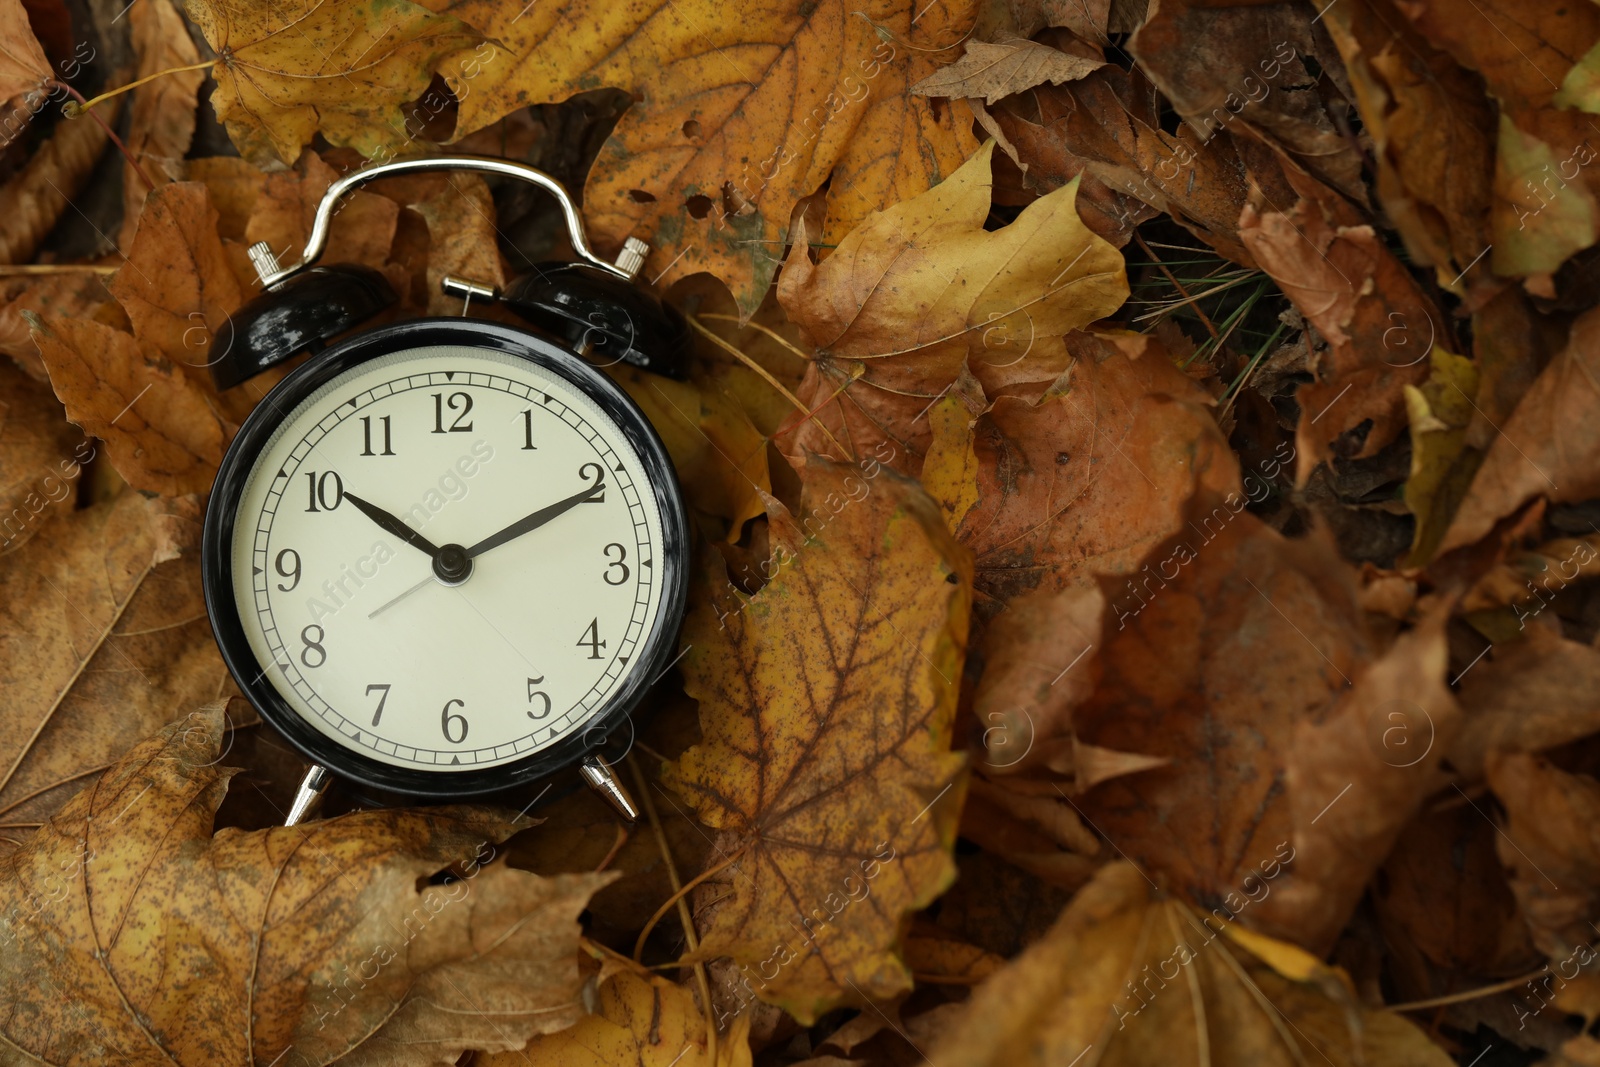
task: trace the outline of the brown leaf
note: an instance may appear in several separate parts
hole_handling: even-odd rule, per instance
[[[1497,646],[1461,680],[1460,699],[1464,714],[1462,728],[1447,750],[1450,763],[1466,779],[1480,778],[1493,751],[1537,754],[1600,731],[1600,709],[1594,697],[1600,690],[1600,650],[1558,637],[1539,627],[1528,627],[1525,640]]]
[[[0,308],[0,352],[8,356],[35,381],[48,382],[49,377],[32,337],[32,327],[27,316],[91,318],[104,304],[113,304],[105,283],[107,278],[104,272],[84,270],[55,273],[37,277],[14,278],[0,284],[0,300],[6,301]]]
[[[254,202],[245,233],[245,244],[266,241],[284,262],[296,261],[308,238],[316,211],[329,185],[340,175],[314,152],[306,152],[300,159],[296,170],[268,174]],[[398,221],[399,205],[385,196],[358,189],[344,197],[330,227],[328,241],[321,262],[330,264],[352,262],[380,269],[385,264]]]
[[[436,193],[410,206],[427,222],[430,239],[427,271],[428,315],[461,314],[461,300],[443,295],[439,284],[444,275],[452,275],[499,289],[504,288],[505,276],[497,245],[494,204],[487,185],[477,174],[465,173],[450,176]]]
[[[916,83],[910,90],[915,95],[952,98],[981,98],[992,105],[1000,99],[1046,83],[1056,84],[1079,79],[1105,64],[1102,60],[1089,59],[1024,39],[1018,38],[991,43],[975,40],[967,42],[962,58]]]
[[[54,72],[29,23],[28,12],[20,0],[0,0],[0,104],[31,90],[38,89],[42,83],[54,77]]]
[[[970,561],[945,530],[930,500],[912,483],[876,465],[864,471],[814,458],[801,472],[807,490],[796,516],[771,503],[774,574],[758,594],[720,593],[692,614],[684,629],[686,690],[701,703],[703,741],[665,769],[663,777],[719,835],[716,851],[722,857],[744,856],[713,884],[725,897],[700,917],[700,957],[732,956],[759,995],[807,1023],[836,1003],[886,999],[910,987],[909,974],[895,953],[905,914],[928,904],[955,876],[951,859],[962,759],[949,751],[970,598]]]
[[[11,821],[37,820],[58,806],[87,773],[97,771],[172,718],[176,710],[219,697],[232,688],[206,620],[199,575],[199,512],[195,500],[162,502],[127,492],[113,501],[75,512],[68,509],[22,549],[0,558],[0,642],[6,650],[0,669],[0,807]],[[73,460],[87,462],[94,449],[88,445]]]
[[[6,858],[0,871],[12,900],[4,927],[16,947],[0,957],[0,986],[11,1009],[4,1035],[13,1048],[46,1062],[64,1062],[89,1047],[121,1063],[240,1064],[270,1062],[291,1050],[307,1063],[451,1064],[467,1049],[503,1050],[578,1019],[577,915],[607,875],[565,875],[547,879],[486,862],[510,826],[490,810],[464,808],[368,811],[321,823],[211,836],[212,816],[232,773],[216,768],[223,722],[221,705],[208,705],[143,742],[58,812],[26,846]],[[455,864],[458,876],[447,884],[428,884],[432,875]]]
[[[148,192],[147,179],[158,186],[184,178],[185,161],[195,130],[198,92],[205,79],[204,70],[172,70],[197,64],[202,58],[188,34],[187,24],[171,0],[154,0],[132,6],[128,12],[134,48],[139,57],[136,78],[158,77],[133,91],[129,129],[123,140],[131,160],[124,163],[123,186],[123,228],[119,245],[127,249]]]
[[[72,505],[60,506],[74,494],[81,461],[93,448],[66,420],[62,407],[46,385],[36,382],[14,366],[0,360],[0,555],[15,550],[34,536],[40,525]]]
[[[228,429],[208,401],[207,390],[188,378],[180,367],[163,358],[145,356],[132,336],[92,320],[35,320],[33,335],[69,418],[90,435],[105,441],[110,461],[133,488],[169,495],[208,492],[220,462]]]
[[[1372,456],[1406,426],[1404,387],[1427,380],[1427,350],[1419,339],[1437,335],[1445,320],[1398,260],[1384,246],[1376,231],[1331,191],[1302,176],[1289,177],[1302,198],[1287,212],[1245,206],[1239,233],[1259,264],[1327,341],[1314,382],[1302,386],[1295,395],[1302,411],[1296,438],[1299,466],[1296,480],[1303,484],[1317,464],[1334,454],[1347,458]],[[1353,430],[1357,436],[1354,446],[1340,440]],[[1411,343],[1396,347],[1403,336]]]
[[[1427,39],[1450,52],[1463,66],[1481,73],[1499,102],[1516,110],[1544,107],[1558,91],[1566,72],[1600,37],[1600,10],[1590,3],[1568,3],[1563,0],[1406,0],[1400,7]]]
[[[1179,902],[1158,894],[1132,864],[1116,863],[1105,868],[1076,898],[1045,937],[978,988],[939,1040],[926,1050],[929,1061],[945,1067],[1064,1065],[1094,1049],[1095,1063],[1111,1067],[1164,1063],[1283,1065],[1325,1062],[1340,1067],[1445,1067],[1452,1061],[1411,1024],[1395,1014],[1359,1007],[1344,975],[1292,947],[1198,915]]]
[[[86,116],[82,120],[58,123],[48,140],[31,155],[23,169],[0,186],[0,201],[9,207],[0,217],[0,264],[29,263],[42,241],[62,215],[70,202],[83,188],[108,140],[104,128]],[[109,126],[115,126],[121,101],[114,100],[96,113]]]
[[[1591,416],[1600,394],[1600,311],[1590,311],[1573,322],[1567,345],[1540,374],[1493,441],[1440,547],[1441,553],[1479,540],[1501,519],[1538,495],[1557,502],[1588,500],[1600,494],[1600,424]]]

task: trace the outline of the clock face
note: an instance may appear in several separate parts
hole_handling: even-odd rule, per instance
[[[526,759],[583,733],[599,712],[639,686],[677,623],[676,568],[664,552],[682,552],[681,528],[664,529],[657,458],[646,458],[613,416],[618,410],[539,362],[486,347],[452,344],[400,349],[351,365],[298,401],[267,399],[275,429],[255,453],[232,508],[231,561],[231,597],[258,676],[238,679],[248,692],[266,682],[295,716],[348,753],[389,766],[446,775],[489,769]]]

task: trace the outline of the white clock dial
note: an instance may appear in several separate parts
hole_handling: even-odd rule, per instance
[[[433,346],[394,353],[357,365],[293,408],[261,451],[240,498],[231,545],[234,596],[247,639],[267,680],[303,719],[348,750],[388,764],[441,772],[477,770],[522,759],[578,731],[644,663],[639,655],[661,618],[663,524],[644,461],[601,407],[566,380],[528,361],[479,347]],[[384,526],[370,511],[386,513],[445,553],[478,548],[460,584],[442,581],[429,553]]]

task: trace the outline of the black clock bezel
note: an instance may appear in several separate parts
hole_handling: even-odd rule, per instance
[[[221,655],[237,685],[262,716],[307,758],[356,783],[408,796],[438,800],[483,796],[511,789],[554,775],[604,747],[607,739],[642,701],[653,681],[670,666],[686,607],[690,540],[688,521],[674,467],[661,440],[643,412],[622,389],[567,347],[534,333],[496,322],[464,318],[422,318],[378,327],[346,339],[294,370],[265,396],[246,419],[221,462],[204,520],[201,559],[204,598]],[[242,495],[262,450],[290,412],[327,383],[366,362],[400,351],[442,345],[478,347],[521,358],[559,377],[592,399],[619,428],[643,461],[662,524],[662,544],[658,553],[662,599],[656,627],[641,642],[636,669],[578,730],[521,760],[477,770],[432,771],[383,763],[340,745],[304,720],[271,684],[248,641],[234,596],[232,542]]]

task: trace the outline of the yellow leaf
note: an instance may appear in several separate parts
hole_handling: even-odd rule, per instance
[[[1474,412],[1473,399],[1478,392],[1479,374],[1474,362],[1435,346],[1431,353],[1431,376],[1421,387],[1405,386],[1405,394],[1412,447],[1411,471],[1404,488],[1405,502],[1417,519],[1408,565],[1421,567],[1431,559],[1484,456],[1480,450],[1467,447],[1466,434]]]
[[[261,166],[278,159],[291,164],[319,131],[333,144],[353,147],[368,157],[389,153],[408,144],[404,107],[422,95],[441,59],[473,44],[478,37],[454,18],[432,14],[409,0],[298,0],[289,7],[252,0],[186,0],[187,11],[217,54],[212,104],[242,155]]]
[[[927,904],[954,879],[953,848],[962,758],[949,752],[970,603],[970,557],[952,542],[933,504],[917,486],[874,463],[858,468],[815,459],[801,471],[806,490],[801,512],[791,516],[774,501],[769,507],[773,555],[763,568],[771,580],[752,598],[730,589],[696,610],[685,627],[687,691],[701,702],[703,741],[666,768],[663,780],[687,799],[702,821],[722,832],[714,864],[742,851],[743,857],[719,874],[722,902],[701,912],[701,957],[731,956],[740,967],[745,995],[778,1004],[806,1023],[837,1003],[886,999],[910,987],[910,974],[896,954],[903,916]]]
[[[1200,917],[1181,903],[1157,893],[1139,870],[1126,862],[1104,868],[1077,896],[1046,935],[982,985],[926,1055],[938,1067],[1024,1067],[1080,1063],[1106,1067],[1142,1067],[1149,1064],[1204,1064],[1284,1067],[1314,1063],[1343,1067],[1447,1067],[1453,1061],[1410,1022],[1394,1014],[1363,1008],[1337,983],[1295,981],[1256,954],[1258,950],[1290,971],[1298,950],[1255,934],[1245,943],[1218,934],[1231,929],[1213,916]],[[1337,973],[1313,960],[1303,970],[1320,978]]]
[[[654,243],[650,276],[666,270],[661,284],[706,271],[728,283],[745,315],[754,312],[773,277],[795,203],[831,180],[826,197],[830,243],[875,209],[915,196],[953,171],[976,144],[960,111],[907,95],[907,85],[954,56],[943,49],[969,33],[976,5],[970,0],[953,0],[931,5],[900,0],[765,0],[732,11],[715,0],[679,0],[671,5],[619,4],[606,0],[506,4],[498,0],[423,0],[430,8],[456,16],[494,42],[446,63],[442,71],[461,103],[457,135],[470,133],[529,103],[557,100],[604,85],[626,89],[635,100],[596,160],[584,192],[586,214],[597,237],[616,244],[635,229]]]

